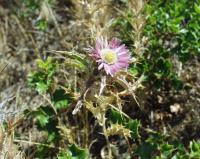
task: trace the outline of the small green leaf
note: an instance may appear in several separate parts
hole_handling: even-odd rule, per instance
[[[53,84],[53,75],[55,74],[57,67],[57,63],[53,63],[51,57],[47,57],[49,58],[45,61],[41,60],[42,59],[37,60],[38,68],[39,68],[38,70],[34,72],[29,74],[28,77],[28,82],[29,86],[33,87],[34,88],[40,93],[45,93],[50,89],[52,84]]]
[[[153,152],[156,148],[156,146],[152,144],[148,143],[142,143],[144,144],[140,145],[136,151],[136,155],[137,155],[142,159],[151,159],[152,157]]]
[[[78,147],[74,144],[70,146],[69,145],[69,149],[65,151],[61,151],[58,155],[58,159],[87,159],[89,158],[89,154],[87,150],[83,149],[82,149]]]
[[[124,126],[132,131],[131,134],[131,135],[134,139],[139,138],[139,127],[141,126],[140,121],[136,120],[129,120],[128,123],[124,124],[126,125]]]
[[[48,132],[48,138],[47,142],[52,142],[55,138],[56,140],[56,135],[58,135],[54,132],[50,132],[49,134]]]
[[[199,152],[200,154],[200,143],[193,141],[191,142],[190,143],[190,148],[192,152]]]
[[[113,123],[124,124],[125,123],[125,119],[122,114],[121,114],[117,111],[112,109],[110,112],[110,118],[109,118]]]
[[[36,26],[39,30],[41,30],[45,31],[48,27],[48,22],[44,19],[40,19],[42,20],[37,21]]]
[[[165,144],[161,145],[162,156],[163,156],[167,157],[166,158],[171,156],[169,155],[172,155],[173,150],[174,152],[174,146],[167,143],[163,143]]]
[[[41,81],[41,82],[36,83],[36,90],[40,93],[45,93],[48,89],[48,85]]]
[[[84,149],[82,149],[78,147],[74,144],[73,143],[70,147],[69,145],[69,149],[73,158],[73,159],[77,158],[75,159],[88,159],[89,155],[88,151]]]
[[[54,104],[54,107],[55,105],[56,109],[60,109],[67,108],[69,104],[69,103],[72,99],[70,95],[69,94],[65,94],[67,93],[62,89],[59,89],[55,91],[52,96],[52,99],[51,99]]]
[[[162,73],[158,72],[154,73],[154,75],[158,78],[156,79],[161,79],[162,75]]]
[[[41,109],[40,109],[36,112],[35,113],[36,117],[41,127],[47,126],[45,125],[49,122],[49,118],[48,114],[47,114]]]
[[[127,70],[131,73],[131,75],[135,76],[138,75],[138,70],[136,68],[132,67]]]
[[[58,159],[73,159],[70,152],[68,151],[61,151],[58,155]]]
[[[196,12],[196,13],[200,14],[200,7],[196,2],[194,5],[194,9]]]

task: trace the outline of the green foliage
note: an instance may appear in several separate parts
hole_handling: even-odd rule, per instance
[[[37,109],[37,110],[32,112],[31,115],[37,119],[36,123],[38,127],[38,129],[42,131],[46,131],[47,132],[49,136],[48,137],[49,139],[47,140],[51,141],[55,138],[54,134],[58,134],[58,130],[56,126],[58,125],[58,121],[56,117],[55,119],[55,113],[53,109],[49,106],[42,106]]]
[[[53,59],[49,58],[45,61],[41,60],[38,60],[38,70],[29,74],[28,77],[28,83],[31,87],[36,89],[39,93],[44,93],[48,92],[51,87],[53,83],[53,77],[55,73],[57,68],[57,64],[52,62],[52,60]]]
[[[135,76],[138,75],[138,69],[135,67],[133,66],[129,68],[128,71],[129,71],[131,75]]]
[[[66,108],[69,106],[69,102],[71,102],[72,98],[68,93],[67,95],[63,89],[57,89],[53,94],[51,100],[53,103],[56,109],[58,110]]]
[[[45,158],[50,155],[51,151],[48,151],[54,149],[55,152],[55,150],[53,147],[58,144],[61,138],[60,133],[59,135],[59,130],[57,127],[59,124],[59,122],[55,115],[55,113],[51,106],[46,105],[48,106],[41,106],[39,107],[35,110],[28,113],[28,118],[30,118],[35,119],[35,123],[39,132],[43,133],[41,134],[46,134],[40,144],[37,146],[36,151],[34,157],[39,158]]]
[[[139,127],[141,126],[140,121],[131,119],[129,119],[129,120],[125,125],[125,127],[131,130],[131,135],[133,139],[139,138]]]
[[[124,127],[130,130],[131,130],[131,135],[133,139],[135,139],[139,138],[139,127],[141,126],[140,121],[136,120],[138,119],[132,120],[134,119],[129,119],[125,117],[117,111],[116,111],[112,109],[111,111],[110,109],[110,114],[109,119],[114,123],[122,124]]]
[[[157,132],[149,132],[149,136],[146,140],[145,142],[140,144],[135,152],[135,155],[140,157],[142,159],[186,159],[196,159],[200,157],[200,142],[198,141],[191,141],[190,144],[189,148],[187,150],[183,145],[183,144],[177,141],[172,141],[172,139]]]
[[[32,11],[36,11],[34,10],[39,9],[40,5],[40,0],[21,0],[22,3]]]
[[[83,149],[82,149],[78,147],[74,144],[70,145],[68,150],[66,151],[61,151],[58,156],[58,159],[88,159],[89,155],[87,150]]]
[[[169,137],[164,135],[157,132],[147,130],[148,136],[148,137],[145,141],[140,143],[134,151],[132,155],[136,157],[136,156],[141,158],[142,159],[196,159],[200,157],[200,142],[192,141],[190,144],[189,150],[188,150],[183,146],[181,142],[175,141],[174,141]],[[128,119],[118,112],[114,110],[111,110],[110,113],[109,120],[110,118],[113,123],[119,123],[123,125],[132,131],[131,135],[133,139],[137,139],[140,138],[139,131],[138,131],[140,126],[141,126],[140,122],[138,120]]]
[[[47,151],[47,149],[51,150],[52,149],[51,145],[52,146],[56,145],[61,141],[62,137],[60,134],[58,127],[60,125],[59,120],[59,118],[56,113],[54,109],[49,105],[45,105],[47,106],[41,106],[39,107],[35,110],[31,112],[27,113],[30,119],[31,118],[36,119],[35,122],[37,123],[35,123],[39,131],[44,133],[47,134],[42,144],[37,147],[37,149],[35,155],[35,157],[44,158],[48,157],[50,152]],[[72,98],[69,94],[66,94],[64,90],[60,89],[58,89],[52,94],[51,101],[54,105],[58,112],[62,109],[67,108],[69,103],[71,102]],[[70,150],[66,155],[64,152],[63,156],[60,153],[60,158],[68,155],[69,159],[74,159],[74,155],[75,156],[79,159],[84,159],[84,155],[85,157],[87,152],[80,149],[75,146],[73,146],[68,148]],[[46,146],[50,144],[50,147]],[[53,154],[56,155],[56,152]]]
[[[133,64],[130,68],[130,70],[137,70],[140,74],[145,73],[147,76],[149,81],[155,81],[156,86],[159,88],[164,81],[170,81],[178,89],[182,87],[182,84],[180,80],[177,76],[174,70],[174,66],[173,59],[176,58],[181,61],[184,62],[200,53],[200,25],[199,12],[200,4],[199,0],[192,1],[182,0],[168,1],[156,0],[150,2],[145,8],[144,12],[147,16],[146,24],[144,30],[144,34],[148,39],[148,43],[147,48],[143,55],[139,57],[140,59],[138,64]],[[117,19],[114,23],[114,26],[121,31],[121,37],[126,44],[131,48],[134,43],[134,29],[132,24],[134,17],[130,11],[128,10],[125,15],[125,17]],[[134,50],[131,54],[135,55]]]
[[[39,107],[35,110],[31,112],[27,113],[29,117],[35,119],[36,125],[39,131],[44,133],[47,134],[43,143],[37,147],[36,154],[35,152],[35,157],[44,158],[45,158],[49,155],[51,151],[48,152],[47,149],[51,150],[53,146],[59,144],[62,138],[58,128],[60,125],[59,121],[60,121],[61,114],[57,114],[68,108],[69,104],[72,102],[73,98],[71,94],[65,92],[65,90],[55,85],[54,81],[54,77],[57,69],[58,69],[58,64],[51,59],[53,58],[48,57],[45,61],[41,60],[37,60],[37,66],[38,66],[36,71],[29,74],[28,78],[28,82],[29,86],[33,88],[39,92],[41,94],[45,96],[50,99],[48,101],[50,105],[42,106]],[[65,154],[64,152],[60,153],[59,158],[66,157],[74,159],[76,158],[78,159],[82,159],[86,158],[87,154],[85,150],[80,149],[73,145],[69,146],[69,150]],[[45,146],[47,145],[52,145],[49,147]],[[56,151],[53,155],[57,155]],[[57,88],[52,89],[53,86]],[[49,94],[50,98],[47,96]]]
[[[180,1],[176,0],[172,2],[168,1],[164,2],[158,0],[153,2],[149,5],[148,5],[146,10],[148,15],[149,14],[152,16],[149,16],[145,30],[145,34],[149,37],[150,46],[149,50],[154,54],[159,54],[154,57],[164,56],[169,57],[173,55],[177,55],[180,60],[184,61],[193,56],[200,53],[199,48],[200,44],[199,43],[199,37],[200,33],[199,32],[200,28],[199,24],[200,22],[199,18],[199,14],[197,11],[198,6],[200,5],[199,1],[192,1],[182,0]],[[155,52],[153,52],[153,48]]]
[[[38,29],[42,31],[43,31],[47,30],[50,23],[47,18],[46,20],[45,17],[40,17],[40,14],[37,14],[43,12],[47,12],[48,9],[46,7],[45,9],[41,6],[45,3],[44,2],[49,5],[53,5],[54,4],[54,0],[41,0],[43,1],[39,0],[20,0],[22,5],[24,6],[24,11],[19,13],[22,18],[26,19],[28,17],[34,16],[34,19],[37,15],[38,18],[33,21],[35,21],[34,26]],[[49,15],[51,19],[52,18],[51,15]]]
[[[49,117],[50,118],[48,114],[41,108],[40,109],[34,112],[38,122],[40,126],[41,127],[45,127],[49,121]]]
[[[42,19],[40,20],[38,20],[35,25],[36,25],[36,27],[40,30],[41,30],[45,31],[48,27],[48,22],[46,20]]]
[[[153,154],[153,150],[155,150],[155,145],[154,145],[150,143],[144,143],[140,146],[139,146],[136,152],[136,155],[141,157],[141,159],[150,159],[151,158]]]

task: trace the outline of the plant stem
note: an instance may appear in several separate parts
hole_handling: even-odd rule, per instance
[[[106,128],[106,121],[105,114],[103,114],[103,133],[106,139],[106,141],[108,149],[108,159],[112,159],[112,155],[111,146],[107,135]]]

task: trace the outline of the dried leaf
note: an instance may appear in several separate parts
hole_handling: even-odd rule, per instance
[[[124,125],[115,124],[111,124],[111,125],[106,131],[106,132],[108,136],[115,135],[122,135],[126,137],[131,137],[131,131],[123,126]]]
[[[61,135],[61,137],[62,135],[64,139],[67,139],[70,144],[71,144],[75,143],[74,139],[72,133],[73,135],[72,129],[68,129],[67,127],[63,126],[58,126],[57,128],[61,130],[59,131]]]

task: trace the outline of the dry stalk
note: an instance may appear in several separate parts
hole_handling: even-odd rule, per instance
[[[40,14],[37,20],[43,19],[48,22],[53,22],[55,26],[59,36],[62,37],[62,32],[60,28],[56,19],[55,13],[53,12],[52,8],[47,0],[45,0],[41,3]]]
[[[12,130],[8,132],[6,132],[8,131],[3,128],[3,125],[1,125],[0,132],[0,158],[13,159],[24,159],[23,153],[17,149],[19,149],[19,147],[18,146],[14,144],[14,133],[13,128],[9,130]],[[11,125],[13,125],[12,123]]]
[[[131,21],[130,21],[133,28],[133,31],[132,38],[134,42],[133,47],[134,45],[134,51],[136,55],[141,56],[143,53],[145,49],[146,41],[147,43],[147,38],[143,36],[142,35],[143,31],[146,21],[146,17],[142,12],[146,2],[144,1],[146,0],[130,0],[129,3],[129,9],[132,13],[134,17]]]
[[[110,27],[112,19],[110,18],[111,16],[110,14],[111,10],[110,8],[111,4],[111,0],[100,0],[102,1],[96,0],[75,0],[73,2],[76,8],[76,17],[79,18],[80,23],[81,25],[86,27],[86,29],[91,31],[90,37],[89,38],[93,40],[100,36],[105,36],[109,37],[111,33]]]

